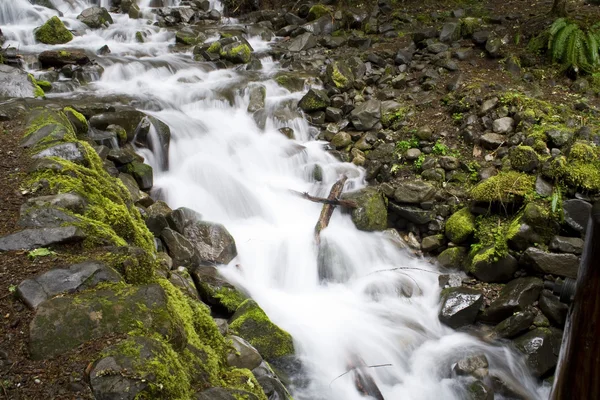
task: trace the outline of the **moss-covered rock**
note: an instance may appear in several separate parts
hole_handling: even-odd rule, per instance
[[[77,135],[84,135],[88,133],[89,127],[87,120],[83,115],[71,107],[66,107],[62,110],[71,124],[74,130]]]
[[[472,198],[478,202],[490,203],[495,202],[510,203],[519,198],[522,198],[533,191],[535,186],[535,177],[514,171],[502,172],[495,176],[491,177],[480,183],[472,189],[471,194]]]
[[[54,16],[48,20],[45,24],[35,30],[35,36],[36,40],[42,43],[51,45],[69,43],[73,38],[73,36],[69,30],[65,26],[61,20],[56,16]]]
[[[309,21],[313,21],[318,19],[325,15],[328,15],[332,13],[332,10],[328,7],[324,5],[320,4],[315,4],[310,8],[307,19]]]
[[[224,45],[220,51],[220,56],[224,59],[236,64],[245,64],[249,63],[252,55],[252,49],[247,43],[239,42]]]
[[[511,167],[518,171],[525,172],[530,172],[534,170],[538,167],[539,162],[539,158],[537,154],[533,148],[529,146],[518,146],[510,150],[509,157],[511,163]]]
[[[354,75],[351,68],[347,64],[342,61],[335,61],[327,66],[326,71],[326,75],[325,80],[330,84],[343,91],[348,90],[353,87],[354,81]]]
[[[387,228],[387,200],[383,194],[376,188],[369,187],[347,194],[342,197],[345,199],[356,201],[358,207],[351,211],[352,219],[357,228],[364,231],[368,231],[383,230]]]
[[[445,268],[456,269],[464,269],[464,262],[468,253],[464,247],[453,247],[445,250],[440,253],[437,258],[438,262],[441,266]]]
[[[446,222],[445,233],[447,238],[455,244],[459,244],[467,240],[472,235],[475,230],[475,218],[470,212],[468,208],[463,208],[452,215]]]
[[[306,112],[312,112],[317,111],[324,110],[330,105],[330,100],[327,94],[324,90],[316,89],[310,89],[301,99],[298,104],[299,108]]]
[[[245,300],[239,307],[230,322],[230,330],[237,335],[243,338],[253,345],[267,361],[294,354],[294,347],[291,335],[274,324],[270,320],[257,303],[252,300]]]
[[[231,315],[235,312],[240,305],[248,298],[233,286],[220,277],[217,268],[208,266],[203,266],[193,269],[192,275],[201,298],[204,302],[214,308],[224,310]]]

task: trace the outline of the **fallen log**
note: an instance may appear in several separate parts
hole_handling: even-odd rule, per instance
[[[347,176],[343,175],[332,187],[330,192],[327,198],[328,202],[323,207],[319,218],[317,223],[315,227],[315,240],[318,246],[320,243],[320,235],[321,231],[327,227],[330,221],[332,215],[337,204],[332,204],[333,201],[339,198],[343,190],[344,185],[347,180]]]
[[[305,192],[301,192],[289,190],[294,194],[307,200],[314,202],[349,208],[351,209],[358,208],[358,203],[352,200],[347,200],[336,198],[332,200],[328,198],[324,198],[313,196]]]

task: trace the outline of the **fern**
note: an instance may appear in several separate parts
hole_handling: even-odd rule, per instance
[[[558,18],[552,25],[549,30],[548,50],[553,61],[557,62],[562,64],[565,70],[570,70],[576,73],[582,72],[589,73],[594,73],[600,62],[600,56],[599,52],[600,44],[600,24],[597,24],[585,31],[577,24],[568,21],[564,18]]]

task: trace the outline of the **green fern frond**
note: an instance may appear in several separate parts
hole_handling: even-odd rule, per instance
[[[586,49],[587,57],[592,65],[597,65],[600,59],[598,49],[599,51],[599,43],[597,34],[591,31],[587,31]]]
[[[584,32],[578,24],[570,22],[563,18],[559,18],[553,23],[549,30],[548,49],[552,60],[563,65],[563,70],[571,70],[576,73],[582,72],[593,73],[600,63],[600,23],[589,29]]]
[[[550,47],[554,40],[553,40],[555,35],[568,24],[567,20],[564,18],[559,18],[552,24],[549,30],[550,37],[548,45],[549,45],[548,49],[550,49]]]
[[[579,30],[578,26],[574,24],[568,24],[555,35],[554,41],[552,45],[552,58],[556,61],[560,62],[564,62],[567,50],[567,46],[570,38],[574,37],[574,32]]]

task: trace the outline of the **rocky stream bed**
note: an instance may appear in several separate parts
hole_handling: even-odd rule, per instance
[[[251,2],[167,1],[17,0],[0,5],[0,124],[6,140],[0,151],[4,187],[0,247],[0,300],[4,344],[0,344],[0,394],[12,399],[57,398],[137,399],[360,399],[370,395],[387,399],[547,399],[558,355],[568,307],[543,284],[577,276],[590,211],[600,189],[598,114],[593,84],[582,78],[573,83],[544,76],[534,52],[514,46],[512,25],[517,17],[488,15],[474,4],[420,15],[387,1],[365,7],[294,2],[272,9]],[[348,177],[341,199],[355,203],[354,208],[339,207],[315,244],[314,228],[323,205],[309,201],[303,193],[324,199],[340,176]]]

